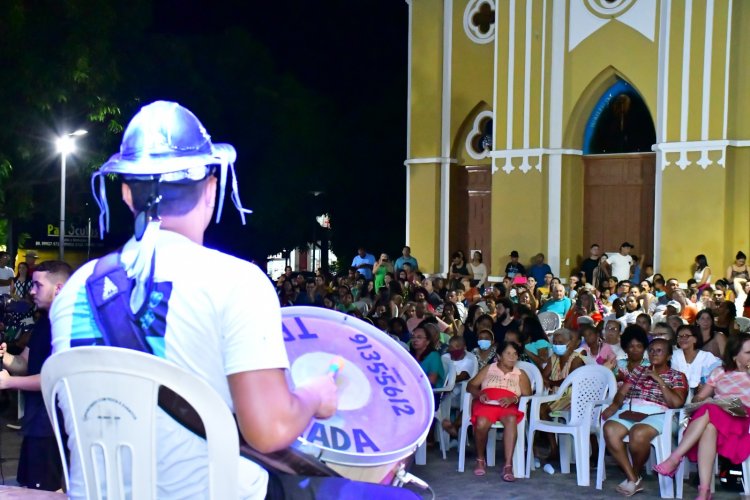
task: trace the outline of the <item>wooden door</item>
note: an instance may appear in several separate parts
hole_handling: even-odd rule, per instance
[[[618,252],[621,244],[626,241],[636,245],[631,254],[640,256],[645,254],[645,263],[653,263],[655,153],[633,153],[612,155],[588,155],[583,157],[584,163],[584,237],[583,248],[587,248],[594,243],[599,243],[603,252]]]

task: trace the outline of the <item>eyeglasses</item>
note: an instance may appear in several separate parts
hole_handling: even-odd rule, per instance
[[[416,336],[412,337],[412,340],[427,340],[427,338],[422,336]]]
[[[679,339],[688,338],[694,337],[690,334],[680,334],[682,335],[677,335],[678,340]]]
[[[618,331],[619,333],[620,329],[616,327],[606,327],[605,329],[609,331]]]

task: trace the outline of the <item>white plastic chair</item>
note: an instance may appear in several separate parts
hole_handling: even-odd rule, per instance
[[[742,317],[737,317],[736,316],[735,321],[739,330],[739,331],[744,333],[750,331],[750,318]]]
[[[517,425],[517,440],[514,449],[513,465],[514,473],[517,477],[523,477],[525,473],[524,459],[526,427],[529,415],[528,408],[530,397],[524,396],[519,399],[519,410],[525,414],[523,419]],[[459,438],[459,451],[458,472],[465,472],[465,456],[467,441],[468,429],[471,425],[471,410],[472,396],[469,392],[462,396],[462,423]],[[542,395],[544,390],[543,379],[541,373],[533,363],[519,361],[516,365],[525,372],[531,382],[532,395]],[[488,436],[486,453],[488,466],[495,466],[497,430],[503,428],[502,424],[498,422],[491,426]]]
[[[651,444],[652,450],[652,454],[646,466],[646,473],[651,475],[653,463],[660,463],[668,458],[672,452],[673,444],[673,432],[675,421],[675,417],[681,409],[667,409],[664,414],[664,420],[663,429],[661,433],[652,439]],[[604,464],[604,457],[606,445],[604,438],[603,425],[599,427],[598,440],[598,453],[597,468],[596,489],[602,490],[603,482],[606,478],[606,472]],[[674,498],[675,492],[675,484],[673,479],[667,476],[658,475],[661,498]],[[624,442],[628,442],[627,435]]]
[[[168,387],[188,402],[201,418],[206,433],[209,494],[211,498],[238,498],[238,482],[239,441],[235,421],[224,400],[202,379],[158,357],[133,350],[111,347],[98,346],[76,348],[53,355],[45,363],[41,372],[41,389],[62,458],[66,484],[70,488],[68,472],[55,402],[58,398],[66,405],[73,420],[66,425],[74,430],[75,441],[71,453],[80,458],[86,498],[119,500],[124,498],[157,499],[157,401],[160,386]],[[98,455],[103,455],[103,461],[95,460]],[[131,476],[123,478],[129,468]]]
[[[549,334],[560,328],[561,322],[561,317],[557,313],[549,311],[538,313],[538,318],[545,332]]]
[[[531,398],[531,407],[529,415],[529,425],[527,449],[526,474],[527,479],[534,467],[533,448],[534,435],[538,431],[556,434],[571,435],[571,439],[560,439],[561,473],[570,473],[570,452],[568,448],[572,442],[574,449],[578,486],[590,486],[589,470],[590,434],[599,432],[600,425],[599,418],[601,406],[610,403],[617,390],[616,380],[611,371],[599,365],[585,365],[572,372],[561,384],[556,394],[545,396],[535,396]],[[565,423],[541,420],[539,414],[541,404],[557,400],[572,386],[570,414],[569,421]]]
[[[447,459],[447,451],[448,443],[447,434],[442,427],[442,420],[450,417],[451,399],[451,394],[455,386],[456,374],[455,366],[451,359],[441,357],[444,371],[446,374],[444,381],[443,386],[439,388],[433,388],[433,394],[438,394],[442,396],[433,418],[438,422],[435,426],[435,434],[438,439],[443,459]],[[426,465],[426,441],[421,443],[417,450],[415,457],[415,463],[418,465]]]

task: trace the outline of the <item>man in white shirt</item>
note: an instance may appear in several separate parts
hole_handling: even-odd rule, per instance
[[[0,294],[10,294],[10,286],[12,283],[15,276],[13,269],[7,266],[9,259],[9,254],[6,251],[0,252]]]
[[[204,127],[190,111],[175,103],[160,101],[143,107],[126,128],[120,150],[94,176],[117,174],[122,180],[122,199],[136,217],[135,234],[118,255],[117,262],[136,282],[123,309],[135,306],[136,314],[129,312],[134,327],[119,336],[111,331],[87,296],[87,286],[98,261],[89,262],[74,274],[57,297],[50,312],[53,353],[84,345],[121,344],[120,339],[146,339],[152,353],[190,371],[210,384],[235,414],[241,434],[248,443],[264,454],[288,447],[303,432],[313,417],[327,418],[335,414],[337,403],[336,385],[330,376],[316,378],[292,391],[287,382],[288,361],[284,345],[279,305],[272,286],[263,272],[253,264],[203,246],[203,235],[213,216],[218,189],[222,190],[237,153],[230,144],[212,144]],[[160,410],[157,419],[156,493],[163,498],[207,498],[206,443]],[[253,462],[240,457],[238,493],[242,498],[259,499],[266,497],[269,477],[265,470]],[[82,474],[82,458],[75,447],[71,451],[69,497],[86,498]],[[219,282],[208,274],[193,275],[184,271],[194,262],[211,262],[233,278]],[[76,439],[67,398],[60,401],[71,443]],[[236,190],[230,197],[244,218],[244,210]],[[220,189],[217,175],[223,177]]]
[[[633,260],[630,254],[631,250],[635,247],[629,242],[625,242],[621,245],[619,254],[613,254],[608,257],[606,261],[610,271],[610,274],[617,277],[618,281],[627,281],[630,279],[633,265]]]

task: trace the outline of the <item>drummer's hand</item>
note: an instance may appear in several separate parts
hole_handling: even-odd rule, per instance
[[[332,375],[328,374],[323,376],[313,379],[308,383],[304,385],[317,394],[320,399],[320,403],[315,413],[316,418],[324,419],[332,417],[336,412],[338,401],[337,387]]]

